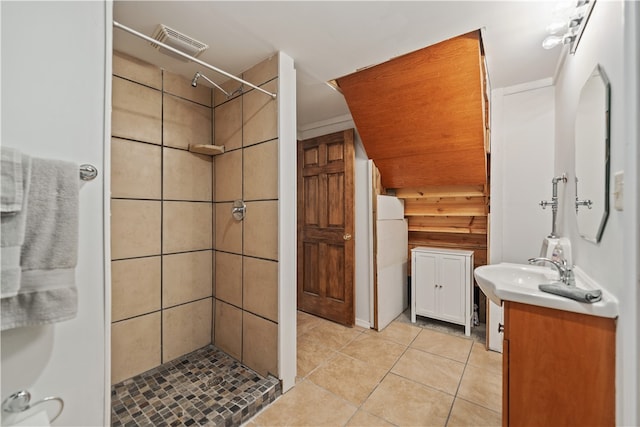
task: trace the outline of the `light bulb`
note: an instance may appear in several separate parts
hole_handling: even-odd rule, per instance
[[[554,35],[550,35],[545,38],[542,43],[542,47],[545,49],[551,49],[560,45],[563,44],[563,37]]]
[[[566,22],[557,21],[550,24],[546,27],[546,31],[550,34],[554,34],[563,33],[568,29],[567,24]]]
[[[570,29],[574,29],[579,27],[583,19],[583,17],[581,16],[575,16],[570,19],[568,27]]]

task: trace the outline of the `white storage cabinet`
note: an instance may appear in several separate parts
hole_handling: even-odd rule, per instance
[[[416,315],[424,316],[465,326],[465,335],[470,337],[473,305],[473,251],[425,247],[417,247],[412,250],[411,310],[411,322],[416,323]]]

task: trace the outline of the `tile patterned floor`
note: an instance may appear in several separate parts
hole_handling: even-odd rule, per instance
[[[113,386],[111,391],[112,401],[111,422],[113,427],[128,426],[188,426],[192,425],[223,426],[238,426],[249,419],[274,400],[280,393],[280,382],[273,377],[265,378],[242,365],[234,359],[212,346],[208,346]]]
[[[464,337],[464,328],[423,318],[411,325],[407,311],[381,332],[359,328],[347,328],[307,314],[298,312],[298,376],[296,386],[249,421],[246,426],[401,426],[501,426],[501,400],[502,354],[484,350],[484,325],[473,329],[472,338]]]

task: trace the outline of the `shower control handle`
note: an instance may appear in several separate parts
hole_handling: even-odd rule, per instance
[[[232,213],[232,215],[235,220],[240,221],[244,219],[246,212],[246,207],[245,203],[241,200],[237,200],[233,202]]]

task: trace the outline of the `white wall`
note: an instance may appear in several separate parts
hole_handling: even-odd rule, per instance
[[[625,100],[626,124],[626,144],[627,164],[625,186],[627,197],[624,204],[625,214],[625,229],[627,233],[623,243],[625,287],[625,297],[624,306],[626,323],[624,332],[621,337],[625,342],[624,350],[627,355],[621,363],[620,369],[628,375],[623,384],[622,392],[624,396],[621,420],[629,424],[640,424],[640,407],[637,403],[640,399],[640,339],[638,339],[640,323],[640,203],[638,196],[640,189],[640,174],[637,169],[640,164],[640,121],[636,119],[640,113],[640,35],[640,3],[635,2],[625,4],[624,17],[625,21],[624,50],[627,59],[625,67],[625,87],[627,95]]]
[[[368,158],[360,137],[356,131],[355,146],[355,163],[354,167],[355,175],[355,231],[356,235],[355,250],[356,278],[355,321],[356,325],[366,328],[373,327],[373,318],[372,305],[373,301],[372,252],[372,243],[371,234],[372,228],[370,212],[371,208],[369,187],[370,189]]]
[[[355,135],[355,163],[354,168],[355,178],[354,182],[355,188],[355,213],[354,217],[355,225],[355,307],[355,321],[358,326],[368,328],[372,326],[373,316],[371,305],[372,277],[371,263],[370,220],[369,209],[368,177],[367,164],[368,158],[359,136],[356,130]],[[350,115],[346,115],[314,124],[298,131],[298,139],[303,140],[356,127]]]
[[[279,299],[278,362],[283,394],[295,385],[297,351],[296,346],[296,314],[297,302],[296,298],[297,282],[297,208],[297,181],[296,100],[296,72],[293,59],[283,52],[279,52],[278,90],[279,164],[279,222],[278,226],[279,232],[279,274],[278,293]]]
[[[617,425],[637,425],[640,421],[638,414],[638,269],[637,182],[638,152],[637,147],[638,99],[638,5],[633,2],[596,2],[576,54],[567,57],[559,73],[556,84],[556,172],[567,171],[571,182],[574,176],[574,123],[577,104],[582,86],[598,62],[603,67],[611,83],[611,157],[611,193],[613,193],[613,173],[624,170],[626,180],[624,211],[614,211],[611,197],[611,211],[600,243],[596,244],[580,238],[577,228],[574,208],[575,188],[569,186],[563,207],[563,234],[569,236],[572,242],[574,262],[601,285],[617,297],[620,302],[620,313],[617,329],[617,397]]]
[[[507,262],[526,263],[528,258],[539,255],[542,241],[551,231],[552,216],[550,207],[544,210],[537,204],[542,200],[550,200],[552,193],[552,180],[554,176],[554,89],[548,80],[515,87],[492,90],[491,190],[490,263]]]
[[[63,397],[66,407],[55,425],[99,426],[108,424],[106,404],[109,400],[108,386],[107,329],[109,312],[105,312],[105,286],[104,211],[105,139],[110,130],[105,122],[105,91],[110,92],[110,83],[104,77],[111,74],[111,28],[105,28],[106,23],[111,21],[111,5],[103,2],[1,2],[2,67],[2,145],[22,149],[26,154],[94,164],[99,170],[99,178],[85,184],[80,194],[80,215],[79,252],[76,278],[79,300],[77,317],[73,320],[46,326],[20,328],[3,332],[1,336],[2,400],[15,391],[26,389],[31,392],[33,401],[52,395]],[[52,401],[37,408],[49,407],[54,415],[57,407]]]
[[[557,79],[556,103],[557,115],[556,137],[558,142],[556,149],[557,160],[556,170],[566,170],[570,175],[570,183],[575,175],[574,159],[575,160],[574,126],[577,105],[582,87],[596,65],[601,64],[611,83],[611,172],[625,169],[624,162],[624,119],[623,53],[621,48],[623,32],[622,25],[611,25],[612,22],[622,23],[622,2],[604,2],[596,4],[576,54],[567,57]],[[623,275],[621,251],[623,234],[623,213],[614,211],[612,205],[601,243],[594,244],[581,238],[578,232],[574,206],[575,190],[574,186],[569,186],[567,195],[564,199],[563,233],[571,238],[573,248],[574,262],[614,294],[619,295],[623,287]],[[582,191],[580,195],[586,197],[586,191]]]

